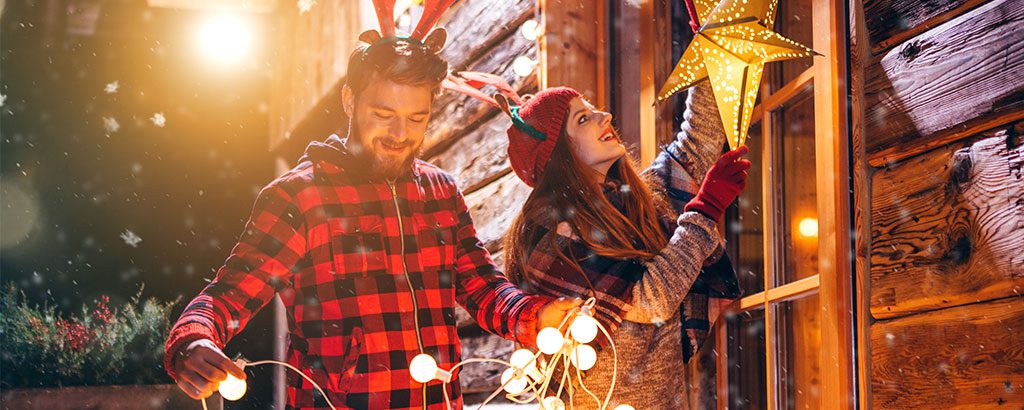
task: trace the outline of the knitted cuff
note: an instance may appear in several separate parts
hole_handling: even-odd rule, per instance
[[[165,345],[164,354],[164,367],[168,374],[175,380],[177,380],[177,375],[175,371],[177,360],[183,355],[183,351],[188,345],[197,340],[208,339],[212,341],[219,346],[217,338],[209,328],[198,323],[186,323],[173,328]]]

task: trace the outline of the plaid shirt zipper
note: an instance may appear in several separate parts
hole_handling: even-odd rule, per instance
[[[402,266],[407,282],[413,306],[413,316],[418,348],[420,354],[424,354],[424,349],[420,330],[418,305],[414,289],[411,281],[405,256],[406,252],[404,230],[400,207],[397,195],[395,181],[393,180],[387,180],[386,182],[391,192],[393,202],[395,206],[396,214],[398,221]],[[421,388],[422,398],[422,409],[427,410],[426,384],[424,383]]]

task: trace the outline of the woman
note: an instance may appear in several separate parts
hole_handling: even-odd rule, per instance
[[[552,296],[596,297],[595,317],[610,332],[618,352],[618,375],[610,408],[621,402],[639,409],[686,408],[688,384],[683,378],[683,364],[691,358],[706,336],[709,297],[732,298],[739,296],[735,275],[727,261],[711,269],[701,269],[721,257],[723,241],[716,227],[726,208],[744,187],[749,161],[741,158],[747,151],[745,146],[718,157],[725,140],[708,83],[704,81],[690,93],[687,120],[678,139],[668,146],[644,174],[638,173],[611,124],[611,114],[596,109],[570,88],[546,89],[518,107],[506,107],[513,124],[508,130],[510,160],[515,173],[534,189],[506,236],[506,274],[525,290]],[[604,347],[599,354],[598,364],[583,376],[586,387],[603,399],[612,379],[612,350]],[[577,388],[571,398],[574,408],[594,408],[598,405],[590,395]],[[695,181],[707,174],[699,190]],[[695,115],[694,106],[707,110]]]

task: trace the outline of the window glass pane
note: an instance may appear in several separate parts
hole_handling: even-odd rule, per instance
[[[765,319],[763,310],[756,310],[728,316],[728,375],[729,409],[763,409],[767,407],[766,381],[766,364]]]
[[[792,301],[779,303],[776,307],[777,319],[779,324],[776,345],[778,349],[778,395],[780,402],[780,409],[818,409],[820,402],[821,373],[819,355],[821,345],[819,296],[815,294],[810,296]]]
[[[775,31],[784,36],[808,47],[813,47],[812,7],[811,0],[779,0],[775,23]],[[765,77],[763,81],[767,82],[770,92],[773,93],[794,79],[801,73],[812,66],[814,60],[810,57],[802,58],[767,64],[765,68]]]
[[[763,151],[762,122],[757,122],[750,128],[746,144],[751,152],[746,156],[754,163],[748,174],[747,185],[740,195],[735,206],[731,207],[727,219],[727,243],[730,257],[733,262],[739,279],[739,283],[744,295],[751,295],[764,290],[764,243],[763,224],[764,220],[763,207],[763,165],[761,160]]]
[[[775,240],[780,247],[779,273],[774,276],[776,286],[818,274],[818,258],[815,145],[814,138],[814,109],[813,94],[810,86],[772,113],[772,130],[775,142],[774,159],[776,166],[775,184],[776,212],[775,218],[778,234]]]

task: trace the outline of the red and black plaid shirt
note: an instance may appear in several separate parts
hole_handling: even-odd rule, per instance
[[[279,293],[288,313],[289,333],[288,362],[301,369],[323,387],[337,408],[380,409],[444,408],[441,381],[419,384],[410,377],[407,363],[422,350],[434,357],[443,370],[462,360],[454,309],[459,302],[486,330],[510,339],[530,341],[535,333],[537,311],[550,298],[526,295],[507,281],[479,240],[466,205],[451,176],[426,162],[416,161],[410,174],[393,182],[371,180],[344,147],[344,141],[333,135],[326,143],[312,143],[300,164],[268,185],[260,193],[243,234],[214,280],[189,304],[172,330],[166,346],[165,367],[171,372],[178,351],[193,341],[207,337],[223,348],[274,295]],[[328,407],[312,386],[292,371],[288,375],[288,408],[319,409]],[[454,406],[462,408],[457,374],[448,387]]]

